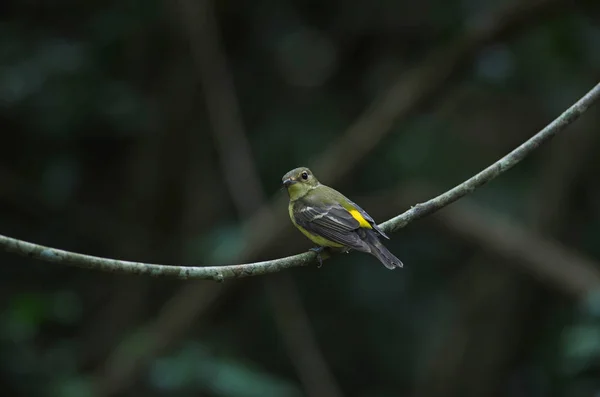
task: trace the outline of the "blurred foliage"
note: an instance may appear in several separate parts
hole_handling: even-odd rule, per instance
[[[8,0],[0,5],[0,196],[0,233],[77,252],[158,263],[229,264],[244,248],[242,225],[227,188],[205,95],[191,49],[197,45],[182,17],[182,1],[43,2]],[[313,267],[286,271],[297,285],[319,347],[343,395],[364,397],[411,396],[591,396],[600,393],[600,297],[596,294],[578,303],[516,267],[427,219],[397,233],[386,245],[404,261],[406,269],[390,274],[365,254],[338,255],[320,270]],[[399,77],[435,49],[448,45],[483,14],[508,5],[505,1],[359,1],[266,0],[255,2],[215,1],[219,33],[263,190],[271,198],[280,197],[279,180],[288,169],[311,162],[340,139],[360,114]],[[456,76],[409,117],[398,121],[378,146],[336,187],[355,199],[380,222],[403,211],[409,204],[386,193],[421,181],[442,192],[482,169],[544,126],[598,81],[600,66],[600,9],[594,1],[559,2],[559,7],[528,19],[526,26],[479,49]],[[126,356],[135,357],[157,342],[142,332],[153,325],[166,334],[170,324],[153,323],[185,282],[120,276],[62,267],[1,253],[0,276],[0,391],[7,396],[93,396],[117,386],[104,367],[115,348],[124,347]],[[118,395],[149,396],[296,397],[308,393],[293,356],[287,349],[263,284],[274,275],[225,285],[218,299],[126,380]],[[598,108],[594,108],[545,148],[470,198],[542,235],[600,262],[600,216]],[[310,246],[291,226],[261,258],[293,254]],[[388,194],[385,205],[375,197]]]

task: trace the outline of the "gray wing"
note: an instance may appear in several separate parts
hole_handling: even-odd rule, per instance
[[[311,232],[326,238],[330,240],[357,250],[364,250],[367,246],[362,240],[365,231],[360,229],[360,224],[350,213],[341,206],[337,204],[319,207],[315,207],[297,202],[294,211],[296,222],[302,227]]]

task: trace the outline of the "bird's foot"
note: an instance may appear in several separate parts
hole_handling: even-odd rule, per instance
[[[318,247],[316,247],[310,248],[310,251],[312,251],[316,253],[317,255],[317,259],[318,265],[317,263],[317,268],[321,268],[322,266],[322,259],[321,254],[324,250],[324,247],[320,246]]]

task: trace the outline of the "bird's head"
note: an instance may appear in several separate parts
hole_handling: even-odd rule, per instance
[[[300,167],[292,170],[285,174],[282,179],[282,186],[287,189],[290,199],[295,200],[301,198],[314,188],[319,185],[319,182],[309,169],[305,167]]]

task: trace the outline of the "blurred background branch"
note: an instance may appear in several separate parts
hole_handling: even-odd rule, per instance
[[[570,250],[551,238],[530,230],[511,219],[466,199],[435,213],[433,218],[453,235],[465,240],[509,264],[518,267],[525,273],[544,281],[544,285],[551,286],[562,293],[575,299],[583,299],[600,288],[600,266],[593,260]],[[382,205],[393,201],[412,202],[419,197],[425,197],[435,189],[417,184],[408,184],[401,188],[373,201],[372,206]]]

